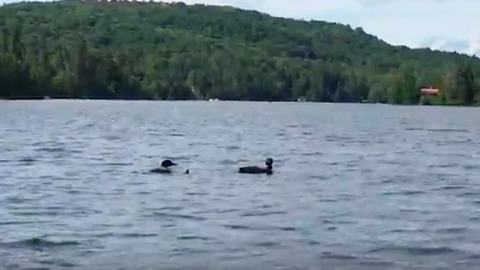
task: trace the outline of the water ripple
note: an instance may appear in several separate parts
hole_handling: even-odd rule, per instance
[[[368,251],[368,253],[381,253],[396,252],[409,254],[414,255],[427,255],[431,256],[448,254],[461,252],[457,250],[449,247],[430,247],[408,246],[386,246],[384,247],[378,248]]]
[[[154,213],[143,215],[146,217],[159,217],[166,218],[179,219],[183,219],[199,221],[204,221],[205,219],[205,218],[197,216],[190,215],[184,214],[178,214],[163,212],[152,212]]]
[[[454,107],[387,106],[368,104],[277,103],[251,102],[61,101],[0,102],[0,137],[0,269],[129,269],[134,270],[163,268],[168,269],[331,269],[354,270],[391,269],[475,269],[480,262],[479,220],[480,188],[478,184],[480,123],[472,111]],[[243,164],[263,164],[266,157],[273,157],[275,173],[271,176],[239,175],[236,169]],[[179,164],[174,174],[158,176],[144,173],[168,157]],[[183,175],[184,169],[191,169],[188,176]]]
[[[53,248],[58,247],[75,245],[79,245],[79,242],[75,241],[50,241],[45,239],[34,237],[35,238],[30,238],[28,239],[9,242],[0,242],[0,246],[4,247],[15,248],[33,248],[37,249],[46,248]]]

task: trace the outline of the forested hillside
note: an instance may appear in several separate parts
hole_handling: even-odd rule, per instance
[[[480,59],[452,53],[434,52],[428,49],[414,50],[403,47],[394,47],[363,31],[343,25],[317,21],[302,21],[272,17],[258,12],[215,6],[134,2],[61,1],[57,2],[19,3],[0,6],[0,98],[41,98],[45,96],[72,98],[170,99],[203,99],[211,98],[245,100],[296,100],[300,98],[312,101],[347,102],[365,101],[413,104],[420,102],[419,86],[428,85],[440,88],[440,97],[433,101],[448,104],[471,104],[479,97]]]

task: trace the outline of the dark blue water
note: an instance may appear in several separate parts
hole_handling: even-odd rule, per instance
[[[0,269],[363,269],[477,269],[480,262],[480,110],[475,108],[409,107],[381,105],[354,105],[295,103],[192,102],[52,101],[0,102]],[[240,165],[261,164],[267,156],[275,159],[273,176],[240,175],[235,172]],[[179,164],[178,173],[170,176],[147,175],[142,173],[156,166],[163,158],[170,158]],[[187,168],[192,174],[181,174]]]

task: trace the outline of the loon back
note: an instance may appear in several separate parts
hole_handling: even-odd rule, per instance
[[[150,173],[162,173],[167,174],[171,173],[171,170],[169,168],[159,167],[161,168],[157,168],[150,170]]]
[[[272,158],[267,158],[265,162],[266,167],[251,166],[241,167],[240,167],[238,171],[239,173],[248,174],[272,174],[272,170],[273,160]]]
[[[241,167],[238,172],[244,174],[272,174],[272,169],[270,168],[263,168],[256,166],[247,166],[245,167]]]

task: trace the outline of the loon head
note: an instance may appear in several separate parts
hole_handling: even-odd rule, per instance
[[[170,167],[173,166],[177,166],[177,164],[176,164],[170,160],[164,160],[163,162],[162,160],[161,166],[158,168],[157,168],[150,170],[150,173],[154,173],[169,174],[171,173]]]
[[[273,163],[273,159],[271,158],[267,158],[265,162],[265,164],[267,167],[272,168]]]
[[[170,166],[174,166],[178,165],[172,162],[173,161],[166,159],[168,160],[164,160],[161,164],[162,167],[167,168],[172,167]]]

